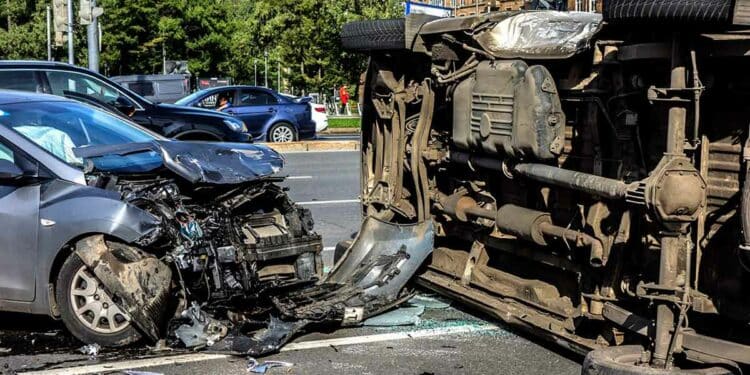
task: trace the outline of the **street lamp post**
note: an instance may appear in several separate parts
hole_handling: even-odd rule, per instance
[[[263,86],[268,87],[268,51],[266,50],[264,51],[265,65],[265,73],[264,75],[265,85]]]
[[[256,86],[258,85],[257,80],[257,58],[254,58],[254,86]]]
[[[74,55],[73,30],[74,17],[73,6],[72,0],[67,0],[67,6],[68,22],[67,26],[68,38],[68,61],[71,65],[75,63]]]
[[[277,62],[278,79],[277,90],[278,92],[282,92],[281,87],[281,76],[282,72],[281,71],[280,62]]]

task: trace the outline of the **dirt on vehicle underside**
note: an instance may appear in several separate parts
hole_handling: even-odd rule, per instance
[[[344,46],[371,55],[363,89],[362,199],[365,215],[396,223],[435,222],[435,249],[418,283],[581,352],[623,346],[592,356],[591,374],[606,360],[608,366],[651,366],[651,371],[724,365],[734,372],[740,364],[750,364],[748,279],[750,216],[746,181],[750,79],[745,68],[750,41],[738,15],[731,19],[731,2],[686,1],[682,14],[663,1],[643,2],[601,15],[572,12],[497,12],[479,16],[432,20],[414,16],[403,20],[363,21],[343,29]],[[730,9],[702,23],[692,11],[718,2]],[[630,18],[635,12],[649,5],[654,11]],[[610,7],[627,1],[610,0]]]

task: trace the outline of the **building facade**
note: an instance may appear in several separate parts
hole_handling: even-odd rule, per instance
[[[425,4],[437,7],[452,9],[453,16],[464,16],[493,11],[498,11],[517,10],[532,7],[541,0],[413,0],[410,2]],[[573,11],[597,12],[601,12],[602,8],[602,0],[545,0],[550,4],[556,4],[558,7]]]

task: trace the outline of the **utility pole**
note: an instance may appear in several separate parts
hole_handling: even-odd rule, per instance
[[[89,69],[95,72],[99,72],[99,58],[98,23],[98,16],[92,16],[92,21],[87,27],[87,34],[88,56],[88,65]],[[93,10],[96,6],[96,0],[91,0],[90,2]]]
[[[265,83],[265,87],[268,87],[268,51],[266,50],[264,51],[265,65],[265,71],[264,75]]]
[[[80,0],[79,15],[81,25],[86,25],[87,37],[88,65],[89,69],[95,72],[99,72],[99,52],[100,48],[99,37],[99,30],[98,17],[103,14],[103,9],[96,6],[96,0]],[[68,0],[70,4],[74,0]]]
[[[68,60],[69,64],[75,64],[74,52],[73,29],[74,24],[73,7],[72,0],[68,0],[67,3],[68,23],[67,27],[68,39],[67,38],[68,46]]]
[[[47,45],[47,49],[48,61],[52,61],[52,57],[51,34],[51,8],[48,4],[48,6],[46,6],[46,27]]]
[[[166,53],[164,40],[162,40],[162,74],[165,75],[167,74],[166,65]]]

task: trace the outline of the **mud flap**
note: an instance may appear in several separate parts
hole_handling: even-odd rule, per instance
[[[403,295],[404,287],[417,271],[432,251],[434,243],[434,232],[432,220],[414,224],[392,224],[369,216],[363,223],[358,236],[328,276],[315,285],[286,295],[272,298],[279,315],[271,318],[270,324],[264,329],[249,337],[235,337],[231,342],[232,351],[257,356],[276,352],[298,332],[313,324],[356,325],[368,318],[393,308],[411,296]]]
[[[128,245],[105,241],[104,236],[98,235],[85,238],[76,244],[76,253],[113,296],[122,309],[129,314],[131,320],[146,336],[155,341],[160,338],[160,327],[169,295],[172,275],[168,266],[156,258]]]

